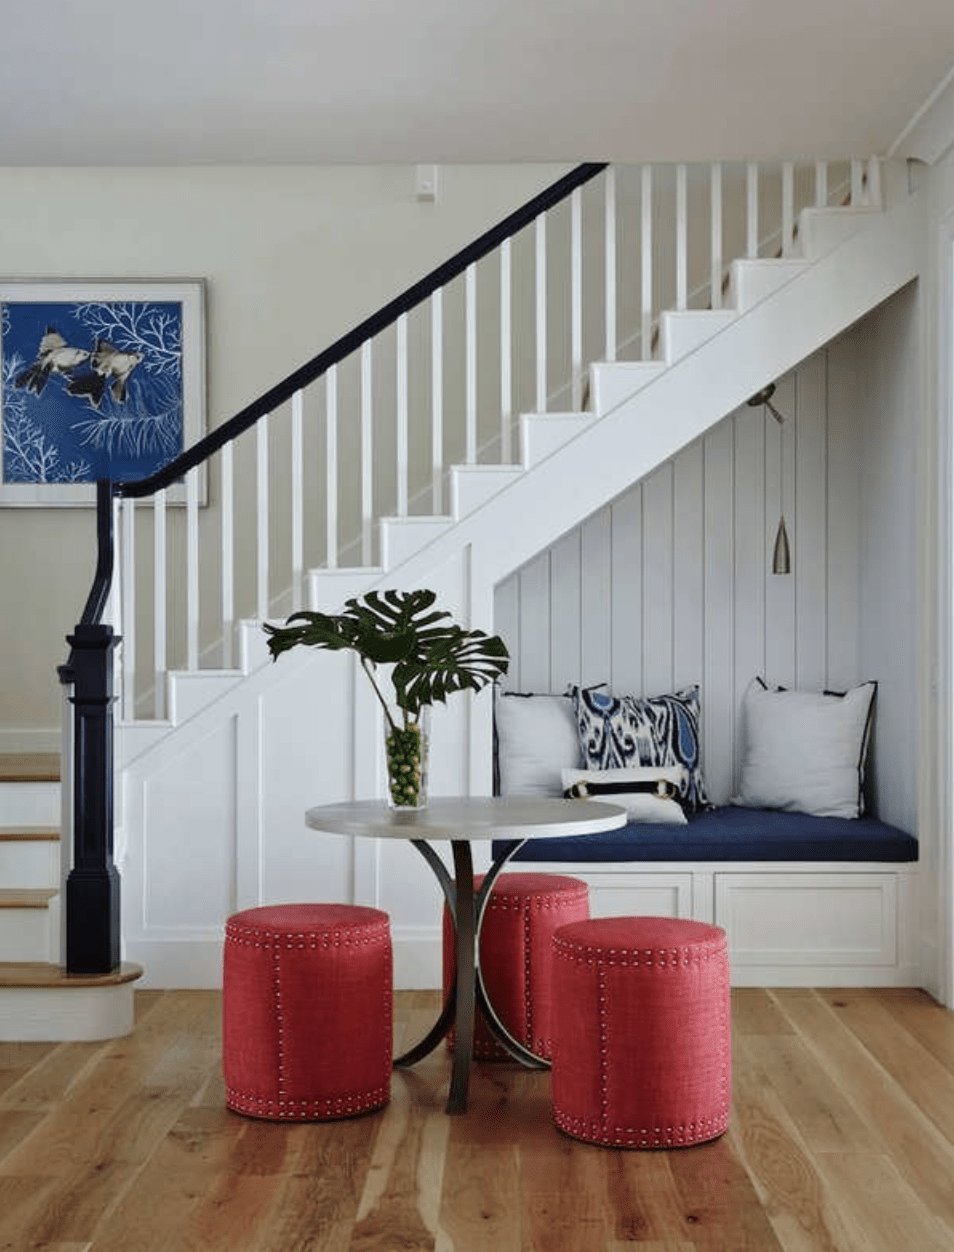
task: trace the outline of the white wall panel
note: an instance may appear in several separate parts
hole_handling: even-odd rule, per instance
[[[673,576],[675,556],[673,544],[673,463],[668,463],[649,476],[643,483],[643,545],[642,549],[644,618],[643,629],[643,686],[648,693],[666,692],[673,688]]]

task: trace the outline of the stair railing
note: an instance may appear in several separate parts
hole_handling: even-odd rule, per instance
[[[860,161],[806,164],[618,167],[595,163],[580,164],[147,479],[97,483],[97,568],[61,679],[74,687],[74,859],[67,887],[67,967],[76,972],[101,972],[119,961],[119,882],[112,859],[112,705],[118,695],[126,721],[151,700],[153,717],[165,717],[165,684],[170,668],[232,667],[240,601],[245,615],[262,619],[305,602],[306,567],[334,569],[357,547],[360,566],[375,560],[374,524],[382,516],[406,517],[417,504],[441,517],[449,465],[519,460],[514,436],[521,412],[553,412],[555,402],[583,410],[587,360],[652,359],[661,309],[721,308],[727,257],[791,254],[799,209],[844,202],[846,185],[855,204],[871,196],[872,175]],[[202,543],[209,544],[213,509],[200,529],[200,475],[218,452],[218,606],[209,605],[209,579],[200,578]],[[150,600],[136,601],[136,501],[151,498],[154,562]],[[166,491],[184,479],[186,505],[177,536],[185,550],[185,580],[168,566]],[[306,409],[326,467],[317,491],[308,490],[304,444]],[[248,492],[235,490],[242,475],[232,456],[239,435],[256,429]],[[276,491],[276,446],[288,436],[290,468]],[[288,560],[276,571],[271,542],[277,529],[288,539]],[[153,665],[137,667],[138,641],[152,631]],[[461,391],[450,397],[444,365],[455,353]],[[253,549],[255,572],[236,575],[235,551]],[[122,632],[121,689],[113,692],[113,660]],[[271,433],[269,419],[287,405],[289,421]],[[324,381],[323,423],[310,388]],[[175,622],[166,620],[170,598],[185,605]],[[380,481],[385,462],[396,467],[390,483]],[[254,507],[238,512],[235,501],[252,496]],[[356,421],[340,422],[348,398]],[[411,413],[430,414],[423,433]],[[393,412],[393,423],[380,420],[382,406]],[[376,403],[385,388],[390,405]]]

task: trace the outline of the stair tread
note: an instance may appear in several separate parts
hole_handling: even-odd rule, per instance
[[[50,900],[59,894],[58,888],[2,888],[0,892],[0,908],[46,908]]]
[[[60,754],[51,752],[25,752],[23,753],[0,753],[0,782],[60,782]]]
[[[70,974],[61,966],[43,962],[0,962],[0,987],[61,989],[66,990],[91,987],[120,985],[138,979],[143,973],[143,968],[135,963],[125,962],[115,969],[105,974]]]
[[[12,826],[0,826],[0,842],[17,842],[42,841],[59,842],[61,838],[61,832],[58,827],[48,826]]]

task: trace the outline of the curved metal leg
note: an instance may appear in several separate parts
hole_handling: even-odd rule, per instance
[[[422,1059],[435,1049],[445,1037],[454,1022],[457,986],[456,974],[438,1017],[424,1037],[415,1045],[393,1060],[395,1067],[407,1067]],[[433,871],[442,889],[455,929],[457,924],[457,896],[454,880],[448,872],[442,860],[432,847],[425,840],[412,840],[413,844],[424,857]]]
[[[432,869],[441,887],[455,930],[455,976],[437,1020],[422,1040],[394,1060],[394,1066],[409,1066],[433,1051],[454,1024],[456,1033],[450,1090],[446,1109],[449,1114],[466,1110],[476,1007],[480,1006],[491,1032],[513,1059],[528,1067],[547,1068],[549,1062],[528,1049],[510,1033],[500,1020],[487,995],[479,968],[479,935],[483,917],[496,878],[525,840],[509,841],[484,876],[479,892],[475,893],[470,842],[464,838],[451,840],[454,868],[452,877],[434,849],[424,839],[412,841]]]
[[[456,940],[455,1044],[450,1089],[446,1111],[452,1113],[462,1112],[466,1109],[472,1051],[476,996],[476,942],[475,909],[472,858],[468,840],[452,840],[457,901]]]
[[[495,859],[482,881],[476,904],[475,940],[476,964],[476,1001],[483,1013],[490,1032],[511,1057],[528,1068],[550,1068],[550,1062],[529,1049],[512,1035],[497,1014],[487,994],[480,969],[479,952],[479,936],[485,910],[495,882],[501,871],[507,863],[527,840],[513,840],[506,844],[501,855]]]

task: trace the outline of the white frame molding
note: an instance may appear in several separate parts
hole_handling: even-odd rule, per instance
[[[938,233],[936,272],[939,276],[937,299],[938,340],[937,349],[936,403],[933,407],[936,418],[936,535],[933,573],[937,580],[936,601],[936,654],[928,682],[928,702],[922,725],[928,736],[936,740],[936,783],[932,789],[935,806],[936,898],[931,902],[936,910],[935,944],[936,994],[947,1007],[954,1007],[954,839],[951,814],[954,803],[954,723],[951,716],[954,699],[954,463],[954,225],[954,210],[942,218]]]

